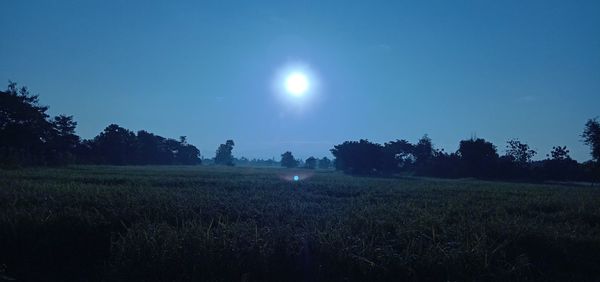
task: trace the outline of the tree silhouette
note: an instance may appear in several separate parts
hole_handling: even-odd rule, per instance
[[[563,180],[576,180],[582,177],[582,171],[580,168],[578,163],[569,156],[569,151],[566,146],[555,146],[547,157],[551,157],[552,158],[542,161],[542,169],[543,169],[541,177],[542,179]]]
[[[329,158],[325,157],[323,157],[323,158],[319,160],[318,165],[319,168],[322,169],[329,169],[331,166],[331,160]]]
[[[44,164],[48,149],[46,144],[52,137],[53,130],[51,123],[47,120],[48,116],[46,113],[48,107],[38,105],[38,96],[29,94],[27,87],[18,88],[16,83],[10,82],[5,92],[0,91],[0,156],[2,163],[16,165]]]
[[[584,131],[582,135],[584,143],[590,147],[591,151],[592,158],[598,163],[600,163],[600,122],[596,119],[590,119],[586,122]]]
[[[192,145],[187,143],[185,136],[180,137],[179,141],[162,137],[142,130],[136,134],[115,124],[111,124],[102,132],[92,140],[81,140],[75,133],[77,125],[72,116],[60,115],[50,119],[46,112],[48,107],[38,105],[38,96],[30,94],[27,87],[18,88],[16,83],[10,82],[6,91],[0,91],[0,165],[6,166],[35,165],[54,165],[72,163],[124,165],[136,164],[140,165],[155,164],[200,164],[200,151]],[[228,145],[233,146],[232,140]]]
[[[534,156],[538,153],[528,147],[530,146],[515,139],[507,141],[506,156],[513,161],[521,165],[524,165],[530,162],[533,156]]]
[[[417,169],[427,166],[428,162],[433,158],[434,151],[432,142],[426,133],[418,142],[415,146],[414,144],[413,154],[415,158],[415,164],[417,167]]]
[[[155,135],[144,130],[140,130],[137,134],[136,159],[136,164],[149,165],[154,165],[161,164],[172,163],[173,159],[173,154],[168,148],[166,143],[166,139],[160,136]]]
[[[566,160],[570,160],[571,158],[569,155],[569,151],[566,146],[554,146],[549,156],[551,156],[552,160],[556,160],[561,161]]]
[[[215,164],[223,165],[232,166],[234,165],[232,152],[234,145],[235,145],[233,140],[227,140],[225,144],[220,144],[216,152],[215,159]]]
[[[317,159],[311,156],[305,160],[305,167],[309,169],[315,169],[317,165]]]
[[[93,149],[99,156],[100,162],[105,164],[122,165],[132,164],[136,162],[134,158],[137,142],[135,134],[131,131],[114,124],[112,124],[107,127],[97,136],[93,139]]]
[[[136,133],[115,124],[109,125],[97,136],[90,140],[81,140],[76,134],[77,123],[72,116],[60,115],[52,118],[46,113],[49,107],[38,105],[38,95],[31,95],[26,87],[17,87],[17,83],[9,82],[7,89],[0,92],[0,167],[16,167],[26,165],[52,165],[73,163],[123,165],[192,165],[200,163],[200,150],[187,142],[185,135],[175,139],[167,138],[142,130]],[[596,119],[588,119],[582,134],[584,143],[590,146],[593,160],[582,164],[570,158],[568,149],[564,146],[553,147],[546,160],[532,161],[536,153],[530,146],[515,139],[507,141],[506,155],[499,157],[493,144],[482,139],[461,140],[457,153],[449,153],[434,149],[431,139],[425,134],[415,145],[401,138],[381,145],[364,139],[357,141],[347,141],[332,148],[331,152],[335,158],[333,163],[336,168],[350,174],[388,174],[396,172],[406,172],[429,176],[450,177],[474,176],[479,177],[497,177],[509,179],[557,179],[592,180],[600,177],[600,122]],[[233,165],[235,160],[232,154],[234,140],[228,140],[217,148],[214,160],[216,164]],[[317,159],[311,156],[303,163],[306,168],[330,168],[332,161],[327,158]],[[296,167],[303,162],[294,158],[291,152],[284,152],[281,165],[287,167]],[[250,160],[242,158],[236,162],[258,165],[278,165],[275,160]]]
[[[406,170],[411,167],[415,158],[414,156],[415,152],[415,146],[403,139],[401,140],[391,141],[384,144],[384,148],[387,154],[391,155],[395,158],[400,169]],[[424,155],[428,152],[427,146],[431,146],[431,139],[421,141],[419,149],[423,151]],[[423,158],[427,159],[429,157],[425,156],[421,156],[422,160]]]
[[[495,164],[498,159],[498,156],[495,145],[480,138],[477,139],[461,140],[457,153],[460,157],[465,167],[468,176],[485,177],[491,176],[495,168]]]
[[[289,168],[293,168],[298,166],[299,162],[299,161],[295,159],[293,155],[290,151],[285,151],[281,156],[281,166]]]
[[[48,158],[52,164],[65,164],[74,162],[75,158],[75,151],[80,142],[80,138],[75,133],[77,122],[73,121],[73,116],[60,115],[55,117],[51,123],[52,130],[50,139],[48,141],[48,147],[50,150],[50,154],[48,154]]]
[[[371,142],[362,138],[360,141],[347,141],[342,144],[334,146],[331,152],[335,157],[335,163],[336,169],[352,174],[378,174],[390,172],[396,165],[396,161],[393,155],[386,153],[383,146],[379,144]]]
[[[181,139],[179,143],[175,160],[176,164],[189,165],[193,165],[200,164],[201,162],[200,150],[196,147],[192,145],[187,143],[185,139]]]
[[[81,139],[75,134],[75,130],[78,123],[73,120],[73,116],[60,115],[55,117],[52,123],[52,126],[55,132],[56,137],[60,138],[61,142],[64,143],[64,146],[70,148],[74,148]]]
[[[165,138],[143,130],[138,131],[137,136],[130,131],[115,125],[110,125],[107,129],[91,141],[83,141],[79,147],[78,154],[82,161],[88,163],[98,163],[116,165],[193,165],[201,163],[199,150],[192,145],[188,144],[185,138],[178,140]]]

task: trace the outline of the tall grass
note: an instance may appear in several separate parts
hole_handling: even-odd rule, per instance
[[[189,167],[83,167],[31,169],[0,172],[0,280],[14,278],[20,281],[375,281],[458,281],[555,280],[594,281],[600,278],[600,191],[591,187],[578,187],[457,180],[359,178],[328,172],[318,172],[298,182],[285,180],[289,170],[276,169]]]

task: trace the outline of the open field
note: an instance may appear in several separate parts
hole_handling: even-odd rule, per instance
[[[596,187],[586,187],[486,182],[473,180],[391,179],[350,177],[333,172],[318,172],[307,176],[308,170],[298,170],[302,180],[296,182],[288,180],[294,175],[290,170],[272,169],[197,167],[84,167],[58,169],[42,168],[0,172],[0,280],[14,278],[20,281],[372,281],[380,280],[409,281],[461,281],[550,280],[600,281],[600,190]]]

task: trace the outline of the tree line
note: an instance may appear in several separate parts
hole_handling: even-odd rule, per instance
[[[191,165],[200,163],[200,152],[195,146],[188,144],[185,136],[181,136],[178,140],[164,137],[142,130],[136,133],[114,124],[108,126],[94,138],[87,140],[81,139],[75,132],[77,125],[72,116],[62,115],[51,117],[47,114],[48,107],[39,105],[37,95],[31,95],[26,87],[17,87],[17,83],[9,82],[8,86],[6,91],[0,91],[0,165],[4,167],[14,167],[38,165],[91,164],[122,165],[170,165],[174,164]]]
[[[304,161],[295,158],[290,151],[283,152],[280,161],[240,158],[235,158],[232,153],[235,143],[231,139],[219,145],[210,163],[229,166],[237,165],[262,165],[267,166],[280,165],[287,168],[328,169],[332,166],[348,174],[371,175],[409,174],[448,178],[471,177],[490,179],[561,180],[598,181],[600,176],[600,122],[596,119],[588,119],[581,136],[584,143],[590,146],[592,160],[582,163],[572,159],[566,146],[556,146],[546,155],[546,159],[538,161],[531,160],[538,153],[527,144],[515,139],[507,141],[504,155],[499,155],[496,145],[481,138],[472,138],[460,141],[458,151],[449,153],[434,147],[431,139],[426,135],[415,143],[401,139],[380,144],[365,140],[343,142],[330,150],[335,159],[309,157]],[[31,95],[26,87],[17,87],[17,83],[9,82],[6,92],[0,90],[0,167],[14,167],[36,165],[92,164],[115,165],[196,165],[202,162],[200,151],[182,136],[178,139],[167,138],[142,130],[135,132],[111,123],[94,138],[85,140],[75,134],[77,123],[72,116],[62,115],[51,117],[47,114],[48,107],[39,105],[37,95]]]
[[[472,138],[460,141],[458,151],[449,153],[434,148],[432,141],[426,134],[417,143],[413,144],[403,139],[379,144],[364,139],[357,141],[347,141],[334,147],[331,152],[335,157],[334,164],[335,168],[349,174],[372,175],[382,175],[400,173],[409,173],[417,175],[450,178],[473,177],[487,179],[529,180],[559,180],[598,181],[600,177],[600,122],[596,119],[589,119],[586,124],[582,135],[584,143],[590,146],[591,150],[592,160],[582,163],[572,159],[566,146],[556,146],[546,155],[546,159],[535,161],[531,159],[538,153],[527,144],[515,139],[507,141],[505,154],[500,155],[496,146],[482,138]]]
[[[294,168],[298,167],[310,169],[316,169],[317,167],[320,169],[330,169],[332,162],[329,158],[325,157],[318,159],[312,156],[303,161],[300,159],[296,159],[290,151],[285,151],[281,156],[281,166],[288,168]]]

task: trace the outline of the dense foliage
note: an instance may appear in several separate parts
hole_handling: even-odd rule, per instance
[[[383,172],[391,168],[395,161],[393,155],[386,153],[384,146],[364,140],[358,141],[347,141],[342,144],[334,146],[331,150],[332,154],[336,158],[334,163],[336,168],[345,172],[353,174],[371,174],[377,172]]]
[[[425,176],[444,177],[450,178],[473,177],[488,179],[502,179],[535,181],[548,180],[598,181],[600,177],[599,162],[591,161],[581,164],[570,158],[568,149],[564,146],[555,146],[546,159],[537,162],[531,159],[537,153],[530,149],[528,145],[517,140],[508,140],[506,154],[500,156],[495,145],[481,138],[474,138],[460,141],[458,150],[453,153],[447,153],[442,150],[436,150],[430,138],[426,135],[415,144],[402,140],[388,142],[382,145],[365,140],[355,141],[347,141],[334,147],[331,151],[335,157],[334,161],[336,168],[350,174],[375,175],[388,175],[396,173],[407,173]],[[594,130],[589,121],[586,127],[586,132]]]
[[[305,168],[311,169],[315,169],[317,166],[317,160],[316,158],[311,156],[305,160]]]
[[[331,163],[332,163],[330,159],[326,157],[321,158],[323,159],[318,160],[318,167],[321,169],[329,169],[331,167]]]
[[[586,122],[584,133],[581,135],[584,139],[585,144],[589,145],[591,149],[591,155],[595,161],[600,162],[600,122],[596,119],[591,119]]]
[[[600,275],[600,190],[594,187],[583,187],[455,180],[372,178],[353,177],[328,171],[312,171],[312,176],[296,182],[285,180],[284,173],[302,174],[306,170],[262,169],[218,167],[92,167],[46,168],[0,171],[0,278],[14,278],[21,281],[596,281]]]
[[[215,154],[214,163],[220,165],[233,166],[234,164],[234,158],[232,154],[232,151],[235,144],[233,140],[227,140],[224,144],[220,144]]]
[[[282,167],[293,168],[298,167],[299,163],[299,161],[295,159],[293,155],[290,151],[285,151],[281,156],[281,160],[280,162]]]
[[[46,112],[48,108],[43,106],[38,105],[38,96],[30,94],[26,87],[18,88],[16,84],[11,82],[5,92],[0,91],[0,163],[5,164],[21,163],[26,165],[33,164],[49,164],[55,157],[53,154],[57,147],[60,125],[53,123]],[[65,122],[62,117],[57,117],[57,122]]]
[[[0,165],[6,167],[13,167],[35,165],[57,165],[77,163],[94,164],[129,165],[191,165],[200,163],[200,152],[195,146],[188,144],[184,135],[178,140],[165,138],[142,130],[136,133],[114,124],[110,125],[96,137],[90,140],[82,140],[75,132],[77,124],[71,116],[60,115],[50,119],[47,113],[48,107],[38,105],[38,96],[30,94],[26,87],[18,88],[16,84],[11,82],[5,92],[0,91]]]

